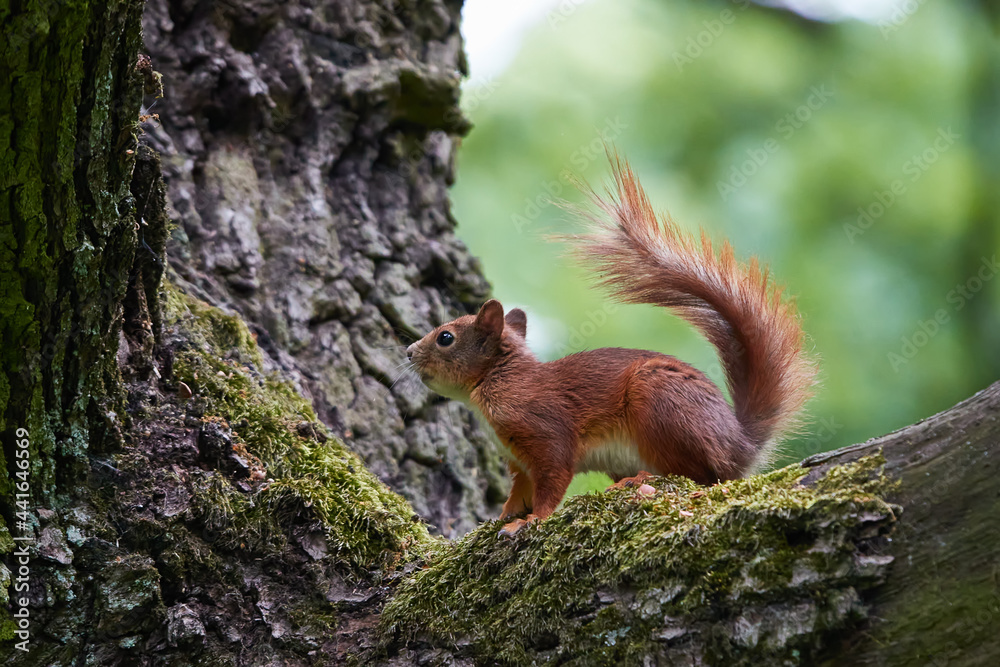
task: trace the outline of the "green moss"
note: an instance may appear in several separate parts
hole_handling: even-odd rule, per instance
[[[370,474],[359,458],[325,430],[308,403],[285,382],[261,373],[262,356],[250,332],[238,317],[228,315],[167,286],[165,324],[179,332],[184,341],[176,352],[173,368],[174,381],[186,383],[194,394],[192,400],[205,421],[222,420],[232,429],[233,447],[245,447],[251,458],[259,459],[263,477],[250,493],[238,489],[230,479],[217,474],[202,486],[198,506],[207,508],[201,519],[209,533],[216,534],[223,547],[272,552],[281,548],[287,537],[285,528],[294,516],[309,515],[317,521],[325,534],[328,548],[353,568],[390,567],[423,554],[432,541],[424,525],[417,519],[408,503]],[[312,424],[303,436],[298,427],[304,422]],[[319,440],[310,431],[322,431]]]
[[[833,471],[815,487],[797,484],[809,471],[798,466],[706,488],[680,477],[658,478],[654,498],[642,498],[627,490],[574,497],[550,518],[529,527],[512,541],[497,537],[501,522],[491,522],[441,550],[424,570],[405,582],[383,612],[379,629],[383,651],[413,641],[452,647],[471,643],[473,655],[515,665],[534,660],[575,660],[584,665],[641,662],[640,657],[656,651],[653,629],[676,625],[679,633],[698,634],[705,654],[725,662],[774,650],[779,630],[743,641],[738,620],[748,610],[781,600],[805,600],[817,609],[817,635],[851,621],[852,610],[840,598],[818,599],[834,591],[865,585],[865,574],[852,565],[858,538],[868,526],[892,521],[893,509],[878,496],[888,484],[878,472],[882,457],[872,457]],[[799,649],[790,641],[788,659]]]
[[[4,563],[0,562],[0,610],[5,612],[6,608],[10,601],[10,593],[8,589],[12,580],[11,572]]]
[[[9,553],[14,549],[15,545],[14,541],[3,517],[0,515],[0,556]]]
[[[340,617],[333,605],[320,598],[319,600],[303,600],[291,606],[288,611],[288,615],[298,633],[308,636],[320,636],[327,635],[339,625]]]
[[[0,53],[5,82],[0,86],[0,211],[0,335],[3,340],[19,341],[0,350],[0,432],[24,427],[30,433],[31,501],[50,506],[87,471],[87,456],[107,442],[117,442],[123,406],[117,380],[118,306],[126,285],[135,239],[127,191],[133,163],[130,136],[138,114],[141,92],[134,84],[133,64],[141,38],[140,23],[143,3],[127,0],[97,4],[73,0],[55,3],[31,0],[5,6]],[[0,511],[11,517],[12,489],[9,477],[0,477]],[[0,468],[13,465],[0,454]]]

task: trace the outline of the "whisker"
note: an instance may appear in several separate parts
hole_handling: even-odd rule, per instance
[[[391,389],[401,382],[414,382],[422,385],[422,380],[420,379],[420,375],[417,371],[412,361],[407,360],[406,363],[396,376],[389,388]]]
[[[419,376],[415,370],[412,363],[407,360],[392,381],[389,388],[391,389],[404,380],[409,381],[415,380],[419,381]]]
[[[398,364],[391,369],[389,374],[390,378],[394,381],[412,369],[404,363],[400,363],[402,364]]]

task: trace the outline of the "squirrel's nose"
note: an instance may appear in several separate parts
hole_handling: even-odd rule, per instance
[[[412,360],[412,357],[414,353],[414,351],[416,347],[416,343],[409,345],[406,351],[407,357],[408,360]]]

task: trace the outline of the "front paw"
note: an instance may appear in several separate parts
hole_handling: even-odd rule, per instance
[[[504,525],[498,533],[498,537],[507,538],[512,538],[518,534],[523,529],[531,523],[537,521],[538,517],[533,514],[529,514],[526,519],[515,519]]]
[[[508,501],[502,509],[500,514],[499,519],[505,521],[509,521],[515,518],[524,517],[532,511],[525,503],[512,503]]]

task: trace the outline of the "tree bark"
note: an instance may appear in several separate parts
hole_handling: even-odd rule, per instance
[[[886,552],[896,557],[886,584],[874,592],[870,600],[870,625],[828,663],[832,665],[993,665],[1000,662],[1000,486],[997,475],[1000,453],[1000,383],[995,384],[949,410],[887,436],[806,459],[802,464],[813,468],[806,483],[833,467],[881,451],[886,460],[885,474],[900,482],[890,499],[904,508]]]
[[[467,411],[431,397],[420,385],[391,388],[403,338],[471,308],[486,296],[489,285],[454,236],[445,191],[452,177],[453,140],[467,129],[457,105],[461,53],[456,4],[409,4],[151,3],[146,14],[148,45],[167,74],[167,97],[156,103],[160,79],[147,58],[138,58],[140,5],[38,2],[3,11],[3,136],[3,373],[0,392],[5,468],[15,476],[22,440],[31,461],[31,494],[18,505],[17,488],[5,480],[0,537],[3,647],[14,664],[141,664],[193,660],[207,664],[338,663],[377,608],[384,581],[429,547],[427,532],[410,506],[376,482],[272,371],[282,371],[384,477],[406,489],[423,514],[450,535],[465,531],[496,508],[506,481],[497,457]],[[162,284],[169,198],[181,223],[170,250],[180,261],[172,281],[213,302],[244,313],[254,328]],[[13,647],[23,610],[30,611],[28,653]],[[20,591],[21,539],[26,541],[29,591]],[[162,149],[169,178],[165,188],[159,159],[145,144]],[[137,123],[143,86],[148,96],[141,131]]]
[[[489,293],[477,263],[456,238],[446,190],[453,180],[455,144],[468,125],[458,108],[459,80],[464,69],[457,2],[331,2],[239,0],[227,3],[150,0],[144,18],[145,44],[157,70],[163,74],[166,95],[149,106],[160,120],[145,125],[150,144],[162,154],[169,199],[177,224],[169,249],[177,284],[212,303],[240,313],[257,335],[270,364],[292,378],[325,423],[363,457],[368,467],[413,504],[417,513],[447,537],[459,536],[498,512],[507,487],[506,472],[498,455],[465,407],[443,403],[404,369],[404,346],[434,326],[477,308]]]
[[[115,352],[121,331],[122,301],[128,283],[137,235],[128,186],[137,148],[136,133],[141,91],[136,65],[142,3],[130,0],[106,3],[34,1],[0,7],[0,223],[0,433],[4,433],[0,465],[7,473],[0,482],[0,554],[11,554],[15,540],[31,534],[39,526],[35,507],[53,508],[73,502],[88,478],[89,457],[115,448],[127,419]],[[0,605],[7,607],[12,560],[0,565]],[[8,612],[0,617],[0,639],[10,640],[15,626]]]
[[[0,280],[3,284],[0,323],[4,345],[0,351],[0,428],[5,434],[20,426],[31,432],[31,500],[49,503],[71,492],[84,475],[88,451],[118,440],[124,412],[114,356],[120,324],[120,304],[125,291],[136,240],[136,222],[130,214],[129,183],[137,146],[135,134],[140,94],[135,70],[141,2],[68,3],[39,0],[0,12],[4,34],[0,74],[0,225]],[[4,439],[5,468],[13,474],[14,442]],[[0,493],[10,503],[12,490],[5,478]]]

